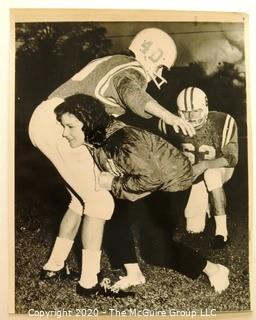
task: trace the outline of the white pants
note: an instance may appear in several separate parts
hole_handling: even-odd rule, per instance
[[[222,187],[224,183],[228,181],[232,176],[235,168],[216,168],[214,169],[209,169],[204,172],[204,180],[199,182],[200,183],[193,184],[186,208],[185,209],[185,216],[187,220],[186,228],[188,232],[198,233],[203,231],[205,227],[205,220],[206,214],[209,210],[209,206],[208,193],[214,190]]]
[[[63,128],[56,118],[54,111],[56,106],[64,101],[59,98],[55,98],[42,102],[35,110],[29,124],[29,135],[32,143],[36,147],[52,162],[69,187],[67,188],[71,196],[71,200],[69,208],[80,215],[85,214],[89,216],[100,218],[107,220],[111,218],[114,208],[114,202],[110,193],[102,188],[98,185],[98,178],[99,170],[87,148],[83,146],[76,148],[71,148],[67,140],[62,137]]]

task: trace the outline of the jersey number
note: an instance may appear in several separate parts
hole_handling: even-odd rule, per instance
[[[211,160],[216,158],[216,151],[214,147],[213,146],[205,145],[201,145],[198,150],[198,154],[199,160]],[[183,152],[185,156],[187,156],[191,163],[191,164],[195,164],[196,162],[196,149],[194,145],[190,143],[183,143],[182,146]]]
[[[163,51],[159,48],[155,50],[148,56],[148,59],[152,61],[154,63],[158,62],[163,55]],[[153,45],[153,41],[146,41],[141,44],[141,49],[140,51],[144,54],[148,53],[147,52],[151,47]]]

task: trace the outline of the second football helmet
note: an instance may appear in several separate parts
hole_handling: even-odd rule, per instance
[[[159,29],[155,28],[146,28],[141,31],[135,36],[130,45],[129,48],[135,55],[136,59],[141,63],[148,77],[148,81],[153,80],[157,87],[160,89],[162,84],[168,82],[162,76],[163,67],[167,67],[168,71],[170,69],[176,60],[177,52],[176,46],[172,38],[165,32]]]
[[[206,95],[203,90],[196,87],[189,87],[182,90],[178,96],[177,100],[178,112],[179,116],[192,124],[194,128],[200,128],[206,122],[208,115],[209,110],[208,109],[208,100]]]

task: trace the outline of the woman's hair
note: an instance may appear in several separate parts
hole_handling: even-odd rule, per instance
[[[54,111],[56,115],[57,120],[61,123],[61,116],[66,113],[72,114],[79,120],[83,123],[82,129],[84,133],[85,137],[85,142],[89,143],[97,147],[101,146],[103,144],[105,137],[106,128],[111,121],[111,117],[107,114],[103,105],[99,100],[91,96],[87,95],[80,94],[76,94],[66,98],[64,102],[57,106]]]

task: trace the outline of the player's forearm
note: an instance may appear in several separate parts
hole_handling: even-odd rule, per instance
[[[233,141],[235,142],[231,142],[223,148],[222,153],[223,151],[223,156],[225,157],[228,162],[228,167],[235,167],[237,165],[238,161],[238,146],[237,141]]]
[[[211,160],[207,160],[205,161],[206,169],[211,169],[215,168],[228,167],[229,165],[229,164],[226,158],[222,157],[219,158]]]
[[[180,117],[179,117],[167,110],[163,107],[153,100],[154,101],[148,101],[145,106],[145,110],[146,112],[163,120],[167,125],[172,125],[176,133],[181,132],[185,135],[188,135],[192,137],[195,133],[195,128],[188,122]]]
[[[153,101],[148,101],[145,106],[145,111],[152,115],[164,120],[167,117],[171,115],[172,115],[172,113],[166,109],[156,102],[152,100]]]

